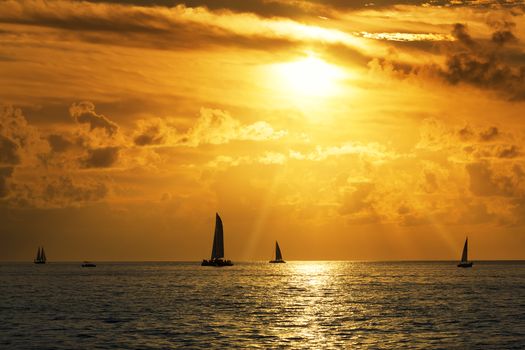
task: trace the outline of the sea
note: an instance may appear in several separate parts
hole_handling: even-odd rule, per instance
[[[43,265],[28,263],[0,263],[0,349],[283,349],[354,349],[525,349],[525,262],[476,262],[471,269],[456,268],[456,262],[361,262],[339,261],[291,261],[285,264],[270,264],[266,262],[238,262],[232,267],[201,267],[199,262],[98,263],[96,268],[82,268],[79,263],[50,263]]]

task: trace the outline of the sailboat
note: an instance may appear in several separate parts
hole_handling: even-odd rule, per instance
[[[38,247],[36,258],[34,259],[34,263],[37,264],[45,264],[47,259],[46,258],[45,252],[43,247]]]
[[[283,260],[280,248],[278,243],[276,240],[275,251],[275,260],[272,260],[268,262],[270,263],[285,263],[285,261]]]
[[[213,266],[218,267],[227,266],[231,266],[234,264],[229,260],[224,260],[224,244],[223,225],[220,216],[216,212],[216,219],[214,236],[212,248],[211,258],[208,260],[204,259],[201,264],[201,266]]]
[[[472,267],[473,263],[472,261],[470,262],[468,262],[468,237],[467,237],[464,244],[461,260],[457,266],[459,267],[468,268]]]

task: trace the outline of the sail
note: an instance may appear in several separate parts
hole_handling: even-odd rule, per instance
[[[43,247],[42,246],[41,255],[41,261],[45,262],[46,261],[46,257],[45,252]]]
[[[214,238],[213,242],[211,258],[214,259],[219,259],[224,257],[224,247],[223,232],[223,228],[222,221],[217,212],[216,215],[216,220]]]
[[[282,257],[281,251],[277,241],[276,242],[276,247],[275,256],[275,260],[279,261],[282,260],[283,260]]]
[[[466,238],[466,239],[463,250],[461,260],[461,262],[467,262],[468,260],[468,238]]]
[[[42,248],[38,247],[36,258],[35,260],[38,261],[42,260],[41,259],[41,255],[42,257],[41,253],[41,249]]]

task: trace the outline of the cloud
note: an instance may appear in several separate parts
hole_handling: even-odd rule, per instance
[[[105,130],[110,136],[116,133],[119,129],[117,125],[113,122],[104,116],[100,115],[95,112],[95,106],[92,102],[86,101],[77,103],[73,103],[69,109],[71,117],[73,117],[76,122],[82,124],[89,124],[91,130],[99,128]]]
[[[495,126],[482,127],[470,125],[458,128],[447,126],[443,121],[432,118],[428,118],[423,121],[423,125],[420,129],[420,140],[415,148],[428,151],[441,151],[446,150],[450,159],[469,162],[483,160],[510,159],[517,158],[522,155],[520,144],[525,141],[520,135],[514,132],[504,131]]]
[[[83,161],[84,167],[89,168],[107,168],[112,166],[118,161],[119,155],[120,147],[102,147],[88,150],[88,155]]]
[[[493,126],[484,131],[482,131],[479,135],[481,141],[486,141],[484,142],[496,140],[495,139],[499,136],[499,130],[498,128]]]
[[[13,171],[13,167],[0,167],[0,198],[6,197],[8,194],[8,192],[7,179],[12,175]]]
[[[20,163],[20,158],[18,152],[19,147],[17,143],[6,137],[0,134],[0,165],[12,165]]]
[[[373,209],[373,200],[371,195],[375,189],[374,184],[370,183],[353,183],[350,189],[344,195],[341,206],[339,211],[342,215],[353,214]]]
[[[392,33],[377,33],[359,32],[361,33],[354,33],[365,38],[380,40],[395,41],[402,42],[427,41],[428,42],[451,41],[455,38],[453,36],[448,34],[434,33],[406,33],[402,32]]]
[[[507,57],[512,54],[502,46],[512,41],[513,33],[497,31],[492,34],[492,41],[498,44],[494,46],[487,42],[480,40],[475,40],[470,37],[465,26],[461,24],[455,24],[453,32],[459,43],[458,45],[452,45],[449,50],[445,69],[440,71],[441,75],[452,84],[466,83],[479,87],[497,90],[507,95],[512,99],[521,99],[525,98],[525,65],[521,64],[515,64]]]
[[[477,163],[467,164],[466,169],[468,173],[470,181],[470,190],[474,195],[481,196],[504,196],[508,197],[516,194],[515,182],[514,182],[512,177],[504,175],[497,176],[492,170],[487,162],[479,162]]]
[[[21,110],[10,106],[0,106],[0,165],[27,165],[30,163],[39,162],[39,157],[48,152],[49,148],[48,144],[43,140],[39,131],[34,127],[28,124]]]
[[[200,111],[200,116],[195,123],[180,140],[181,145],[196,147],[200,144],[211,144],[215,145],[227,143],[234,140],[245,141],[262,141],[273,140],[281,138],[288,133],[283,130],[275,131],[271,125],[264,121],[259,121],[252,124],[242,125],[238,120],[231,117],[229,113],[219,110],[203,108]]]
[[[521,151],[520,151],[518,146],[514,145],[509,145],[511,146],[504,146],[499,148],[497,152],[497,157],[502,158],[515,158],[521,155]]]
[[[103,200],[109,195],[109,187],[104,183],[99,181],[86,179],[73,179],[71,176],[61,175],[59,176],[45,176],[29,181],[12,181],[11,187],[12,195],[10,196],[9,203],[12,207],[19,208],[57,208],[85,206],[85,205]]]
[[[276,44],[292,44],[311,40],[337,42],[352,46],[358,41],[353,35],[334,29],[329,29],[305,24],[281,17],[264,18],[258,13],[249,12],[239,13],[228,10],[212,10],[216,7],[213,3],[200,7],[187,7],[184,3],[171,7],[161,6],[130,6],[126,3],[99,3],[84,1],[80,2],[29,0],[0,2],[0,22],[61,29],[71,34],[76,33],[77,39],[95,42],[110,42],[116,45],[153,46],[157,47],[194,49],[201,46],[232,45],[260,48],[276,47]],[[276,3],[272,6],[287,7]],[[258,6],[252,6],[255,11]],[[318,14],[312,16],[317,19]]]
[[[374,160],[379,162],[400,157],[401,155],[389,150],[384,146],[378,143],[369,143],[367,144],[359,142],[348,142],[337,146],[327,146],[325,147],[317,146],[315,151],[304,153],[292,150],[289,153],[290,158],[301,160],[321,161],[333,156],[356,155]]]
[[[508,25],[504,31],[499,30],[493,31],[491,40],[473,38],[469,33],[468,28],[465,24],[455,23],[450,34],[457,40],[453,42],[443,42],[438,45],[445,57],[444,64],[436,63],[419,64],[412,62],[404,62],[395,58],[374,58],[369,65],[373,69],[380,69],[394,76],[401,78],[416,76],[422,79],[437,78],[452,85],[467,84],[479,88],[497,91],[503,96],[510,100],[525,100],[525,66],[523,59],[515,58],[524,56],[523,51],[509,44],[518,42],[511,30],[514,26]]]
[[[48,141],[52,151],[55,152],[60,153],[65,151],[73,147],[74,143],[72,142],[63,135],[59,134],[51,134],[46,137]]]
[[[133,142],[138,146],[158,145],[166,143],[168,139],[168,134],[171,132],[176,133],[176,129],[167,125],[166,121],[162,119],[158,118],[154,118],[147,120],[141,120],[137,123],[138,127],[133,136]]]
[[[201,108],[199,116],[190,128],[185,132],[179,132],[175,125],[175,120],[168,118],[153,118],[146,120],[138,120],[137,127],[132,134],[133,143],[138,146],[197,147],[204,144],[218,145],[228,143],[234,141],[266,141],[279,139],[287,135],[287,131],[283,130],[276,130],[268,123],[264,121],[258,121],[251,124],[242,124],[239,120],[232,117],[228,112],[215,109]]]

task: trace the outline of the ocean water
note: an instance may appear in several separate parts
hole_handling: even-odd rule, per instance
[[[241,263],[225,268],[202,267],[197,263],[98,263],[97,268],[81,268],[79,263],[50,263],[45,265],[0,263],[0,349],[183,349],[280,348],[306,349],[353,348],[525,349],[525,262],[477,262],[472,269],[458,269],[453,262],[289,262],[285,264]]]

